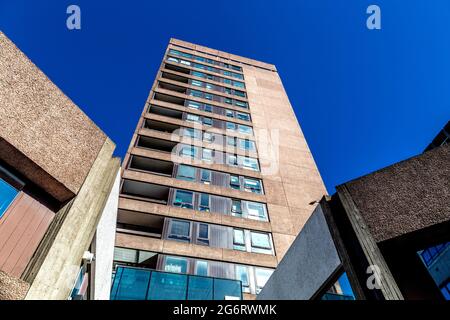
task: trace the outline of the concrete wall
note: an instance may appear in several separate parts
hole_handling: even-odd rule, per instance
[[[32,300],[62,300],[67,299],[75,282],[82,260],[83,253],[90,247],[99,221],[120,166],[120,159],[111,158],[115,145],[107,139],[92,167],[80,191],[74,200],[51,246],[43,260],[35,278],[25,299]]]
[[[93,289],[93,295],[90,299],[99,300],[110,300],[111,280],[114,250],[118,202],[120,181],[120,171],[118,171],[115,180],[113,187],[109,196],[97,227],[95,238],[95,249],[94,247],[95,259],[92,269],[92,274],[94,278]]]
[[[450,176],[450,145],[445,145],[435,149],[349,182],[345,184],[374,238],[378,242],[396,237],[421,229],[450,220],[450,190],[449,186]]]
[[[261,174],[264,186],[274,242],[278,261],[282,259],[286,251],[302,228],[314,209],[310,203],[319,200],[327,193],[319,172],[283,86],[278,73],[259,68],[244,65],[243,69],[253,125],[256,137],[256,141],[261,168]]]
[[[306,300],[311,298],[321,287],[337,270],[341,266],[341,261],[339,257],[322,210],[320,206],[316,208],[298,236],[257,298],[257,300]]]
[[[55,198],[63,203],[77,194],[106,139],[106,135],[25,56],[4,34],[0,32],[0,158]]]

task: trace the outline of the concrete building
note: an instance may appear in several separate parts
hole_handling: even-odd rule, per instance
[[[123,162],[114,260],[115,274],[111,299],[254,299],[276,267],[314,209],[315,204],[326,192],[319,173],[276,69],[273,65],[178,40],[171,39]]]
[[[4,34],[0,32],[0,299],[109,299],[116,216],[120,178],[120,160],[111,156],[116,145],[20,51]]]
[[[356,299],[379,300],[411,300],[418,299],[437,300],[450,299],[450,186],[450,147],[447,134],[449,128],[448,123],[424,153],[336,187],[337,192],[332,197],[324,197],[260,294],[257,299],[331,299],[335,300]]]

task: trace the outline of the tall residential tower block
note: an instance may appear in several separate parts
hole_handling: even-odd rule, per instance
[[[262,288],[313,211],[315,203],[327,192],[276,69],[273,65],[178,40],[171,39],[124,159],[119,203],[114,262],[115,276],[111,294],[111,299],[252,299]]]

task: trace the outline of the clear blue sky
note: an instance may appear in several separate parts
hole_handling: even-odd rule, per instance
[[[41,69],[117,143],[117,155],[124,156],[170,36],[275,64],[279,71],[292,104],[329,192],[333,192],[334,186],[421,152],[450,117],[450,0],[369,0],[341,0],[249,1],[104,1],[96,0],[46,1],[0,0],[0,27],[37,66]],[[382,31],[370,31],[365,27],[366,9],[369,4],[378,4],[382,11]],[[66,7],[71,4],[80,5],[82,12],[82,31],[69,31],[66,27]]]

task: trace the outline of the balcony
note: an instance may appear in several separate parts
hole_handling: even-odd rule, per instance
[[[111,292],[111,300],[242,300],[242,281],[208,277],[165,272],[141,268],[118,266],[115,275]]]

